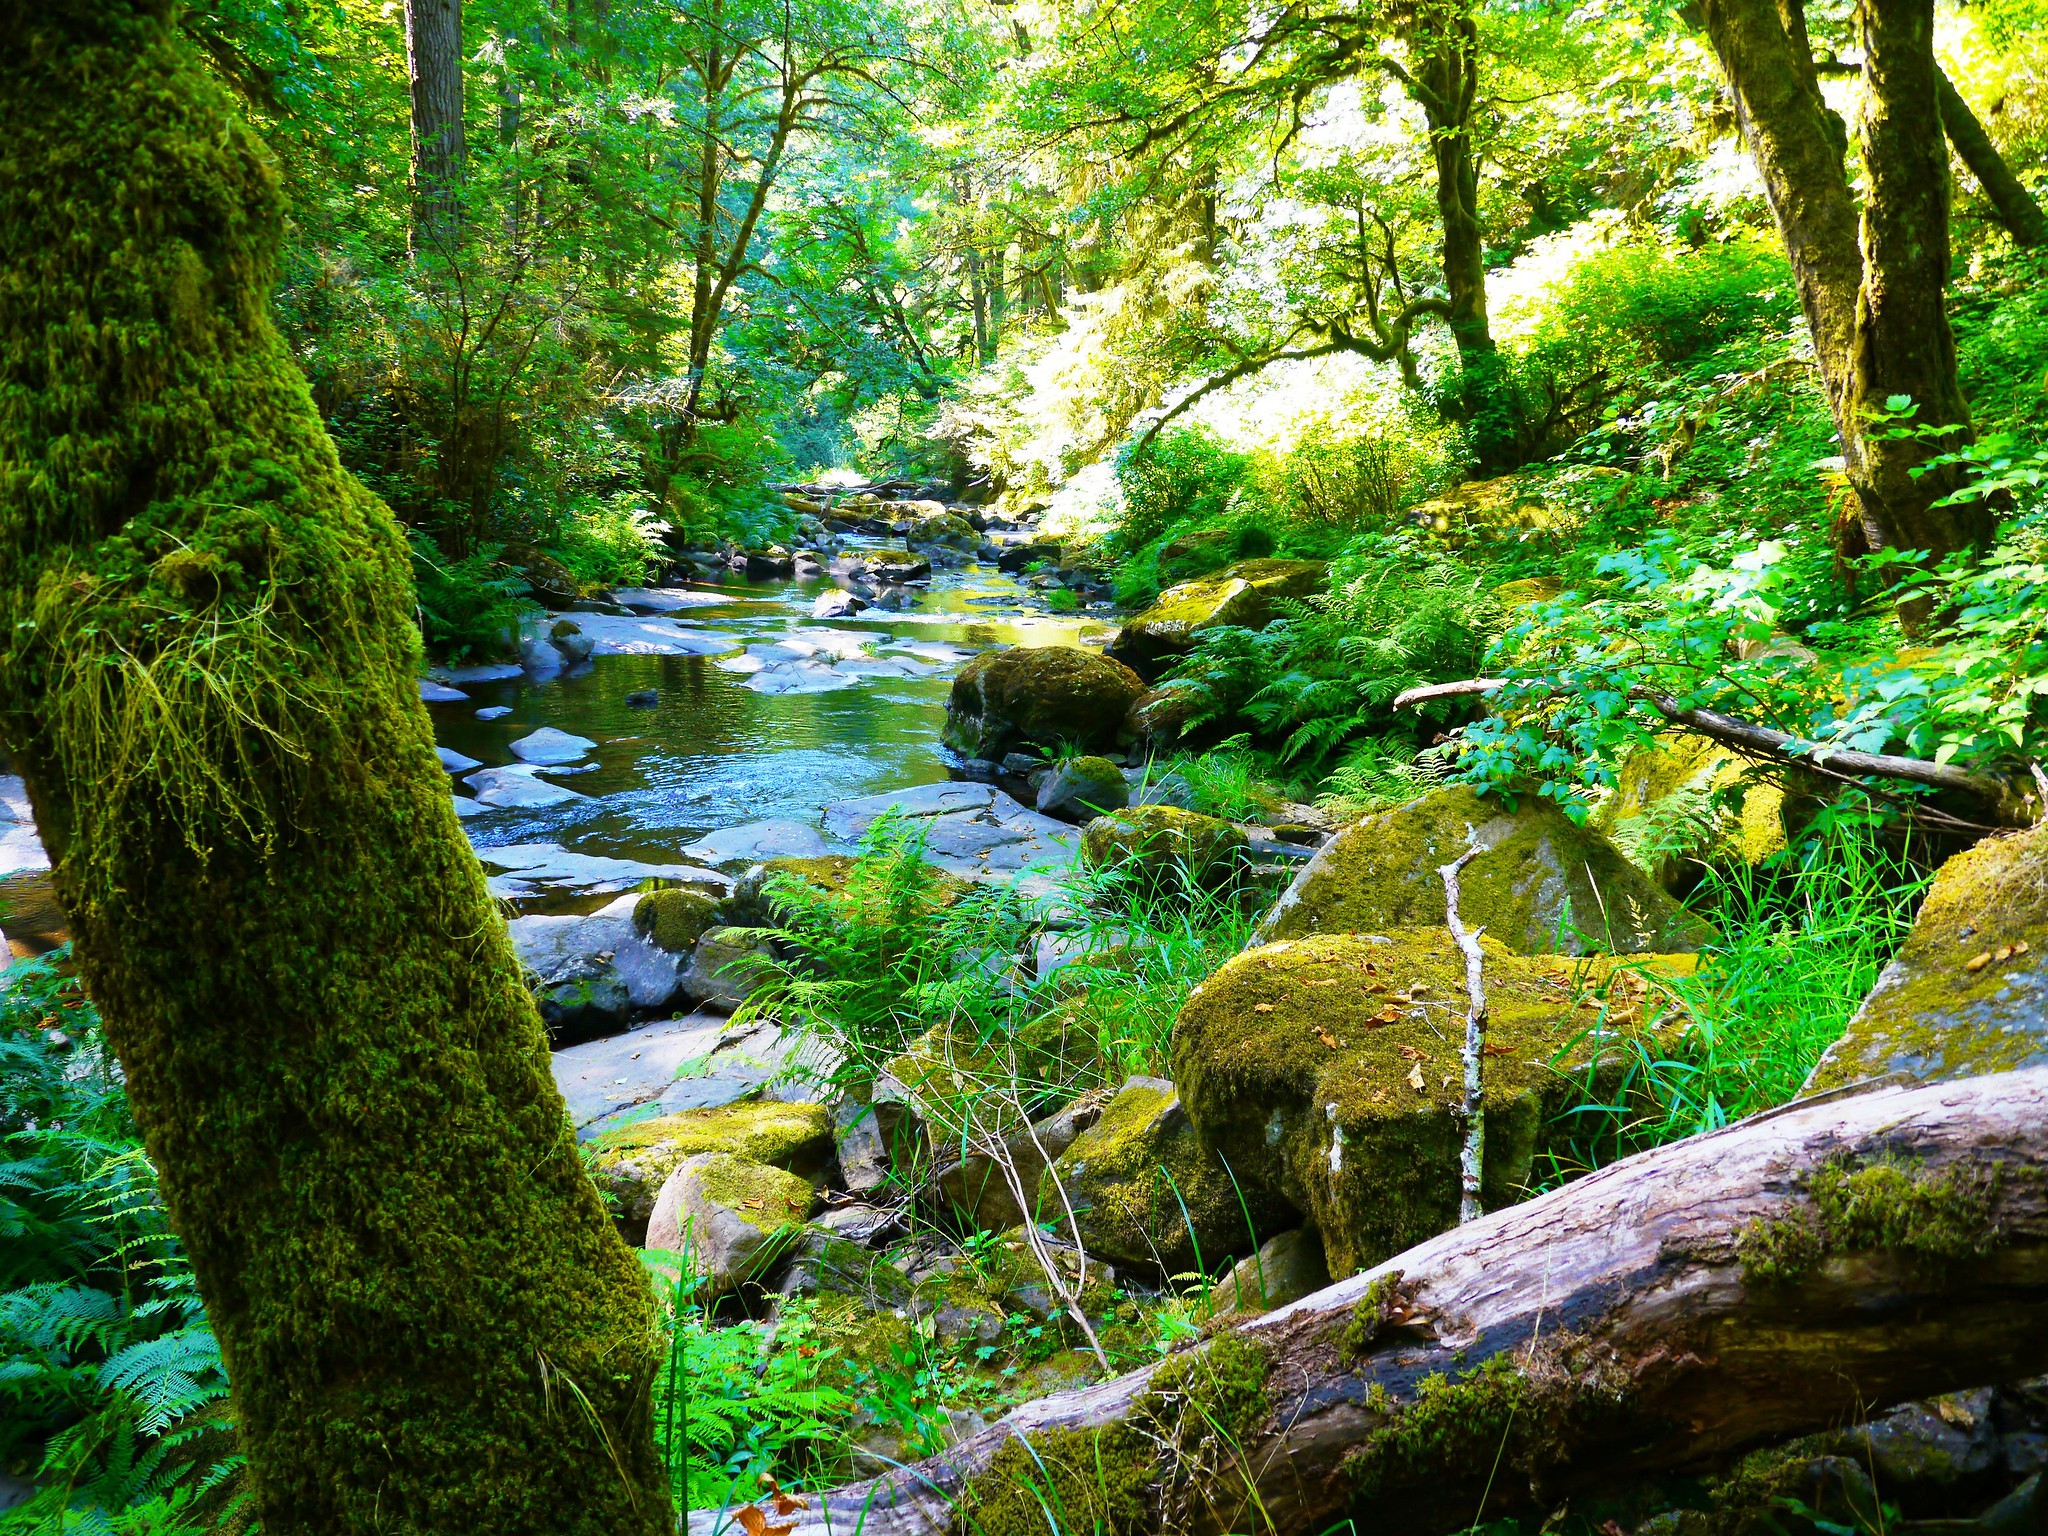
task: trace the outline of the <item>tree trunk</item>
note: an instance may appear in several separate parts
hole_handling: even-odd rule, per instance
[[[651,1436],[650,1383],[663,1351],[648,1283],[584,1177],[518,963],[454,815],[418,692],[408,551],[389,510],[343,470],[268,311],[284,217],[276,167],[173,33],[171,0],[0,0],[0,337],[0,737],[28,784],[78,951],[227,1363],[261,1521],[272,1536],[390,1532],[617,1536],[666,1530],[670,1504]]]
[[[412,148],[412,217],[409,248],[415,255],[430,248],[451,252],[460,232],[460,193],[465,155],[463,108],[463,56],[460,0],[406,0],[404,9],[410,100]]]
[[[2048,1068],[1811,1101],[1624,1161],[1535,1200],[1460,1226],[1371,1270],[1199,1346],[1197,1356],[1028,1404],[948,1452],[897,1474],[824,1494],[799,1516],[794,1535],[939,1536],[965,1525],[989,1536],[1047,1527],[1027,1517],[1043,1501],[1068,1513],[1065,1527],[1125,1536],[1161,1528],[1160,1510],[1179,1510],[1194,1531],[1320,1532],[1355,1514],[1364,1528],[1433,1536],[1650,1474],[1709,1468],[1753,1443],[1855,1421],[1897,1401],[2033,1374],[2048,1364]],[[692,1536],[709,1536],[727,1516],[693,1513]]]
[[[1943,78],[1933,51],[1934,0],[1859,0],[1857,11],[1867,95],[1860,128],[1867,185],[1862,218],[1863,271],[1850,356],[1850,406],[1861,425],[1902,397],[1912,400],[1914,426],[1952,429],[1930,439],[1864,431],[1856,486],[1866,539],[1873,548],[1923,549],[1935,557],[1989,541],[1991,509],[1981,500],[1939,509],[1932,504],[1963,484],[1957,466],[1926,467],[1928,459],[1971,441],[1969,412],[1958,382],[1955,346],[1946,314],[1945,294],[1951,263],[1949,232],[1949,165],[1936,84]]]
[[[2030,192],[2011,170],[1984,127],[1945,72],[1937,71],[1936,81],[1942,124],[1948,139],[1980,185],[2000,219],[2018,245],[2030,247],[2048,244],[2048,220]]]
[[[1870,548],[1922,549],[1934,558],[1984,542],[1990,516],[1983,504],[1937,509],[1930,504],[1956,485],[1952,468],[1913,479],[1907,471],[1970,436],[1943,302],[1948,262],[1946,174],[1932,45],[1931,0],[1866,0],[1859,8],[1869,100],[1862,144],[1870,183],[1859,240],[1856,209],[1844,166],[1845,134],[1821,95],[1800,0],[1701,0],[1704,19],[1787,250],[1841,442],[1847,477],[1858,498],[1860,542]],[[1917,424],[1960,427],[1938,442],[1887,438],[1869,419],[1896,395],[1911,395]]]

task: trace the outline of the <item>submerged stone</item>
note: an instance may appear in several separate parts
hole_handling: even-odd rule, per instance
[[[1449,1227],[1458,1213],[1466,991],[1463,959],[1446,928],[1417,926],[1375,934],[1325,934],[1258,947],[1229,961],[1191,994],[1175,1026],[1173,1076],[1202,1141],[1224,1159],[1248,1195],[1282,1200],[1313,1222],[1322,1234],[1332,1275],[1348,1275]],[[1639,979],[1619,961],[1519,957],[1487,935],[1482,943],[1490,1017],[1484,1086],[1485,1146],[1482,1199],[1490,1209],[1523,1198],[1547,1124],[1575,1091],[1570,1074],[1619,1060],[1626,1036],[1678,1026],[1676,1009],[1656,1012]],[[1628,963],[1664,975],[1690,972],[1691,956],[1653,956]]]
[[[1513,809],[1454,784],[1404,806],[1362,820],[1333,839],[1301,870],[1259,930],[1262,941],[1321,933],[1371,933],[1392,927],[1434,925],[1446,921],[1446,895],[1439,869],[1473,845],[1484,849],[1460,874],[1462,920],[1519,953],[1638,953],[1696,951],[1709,932],[1595,829],[1577,826],[1549,800],[1525,795]]]
[[[1901,951],[1887,967],[1842,1036],[1823,1056],[1804,1091],[1818,1092],[1893,1072],[1926,1082],[2048,1064],[2048,823],[2024,831],[1986,839],[1942,865]]]

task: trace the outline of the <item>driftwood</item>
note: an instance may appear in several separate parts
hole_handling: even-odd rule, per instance
[[[1666,720],[1751,755],[1820,771],[1836,778],[1876,777],[1971,795],[1995,807],[2011,799],[2007,787],[1993,779],[1950,765],[1904,756],[1849,751],[1818,745],[1802,747],[1793,735],[1712,710],[1682,707],[1675,699],[1644,688],[1634,688],[1629,696],[1652,705]],[[1506,685],[1507,679],[1482,677],[1417,687],[1397,695],[1392,706],[1398,710],[1440,698],[1488,694]]]
[[[1822,1096],[1620,1162],[1554,1192],[1453,1229],[1376,1268],[1196,1347],[1213,1351],[1228,1337],[1263,1345],[1270,1410],[1220,1458],[1205,1446],[1194,1530],[1320,1532],[1354,1506],[1364,1471],[1372,1527],[1424,1536],[1640,1474],[1709,1467],[1752,1443],[1849,1423],[1899,1401],[2027,1375],[2048,1367],[2048,1068],[1941,1084]],[[880,1479],[813,1496],[793,1535],[936,1536],[952,1528],[959,1492],[1014,1435],[1115,1424],[1130,1417],[1156,1368],[1030,1403],[944,1454]],[[1875,1169],[1848,1181],[1864,1225],[1844,1227],[1817,1216],[1816,1188],[1841,1190],[1843,1168]],[[1948,1216],[1915,1229],[1905,1203],[1886,1204],[1875,1191],[1887,1179]],[[731,1514],[692,1513],[692,1536],[729,1529]],[[1784,1259],[1800,1245],[1758,1238],[1806,1233],[1805,1267]],[[1380,1321],[1356,1353],[1361,1312]]]

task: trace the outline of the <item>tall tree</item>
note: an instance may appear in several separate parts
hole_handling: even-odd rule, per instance
[[[387,509],[343,471],[269,312],[284,214],[272,161],[173,33],[174,0],[0,0],[0,389],[0,738],[27,780],[78,951],[221,1343],[263,1524],[271,1533],[668,1533],[673,1521],[650,1430],[650,1381],[661,1351],[649,1286],[582,1173],[537,1019],[503,928],[453,813],[414,680],[417,649],[406,548]]]
[[[1932,0],[1860,0],[1856,13],[1866,97],[1861,147],[1868,185],[1860,220],[1846,173],[1846,131],[1823,99],[1799,0],[1703,0],[1704,19],[1788,253],[1857,499],[1859,540],[1869,547],[1926,551],[1935,557],[1982,543],[1990,532],[1991,513],[1981,502],[1937,506],[1959,484],[1953,467],[1926,468],[1929,459],[1971,437],[1944,300],[1950,262],[1947,162],[1938,102]],[[1910,398],[1916,426],[1949,429],[1931,437],[1897,433],[1895,403]]]
[[[466,153],[463,106],[463,57],[461,0],[405,0],[404,12],[412,144],[412,210],[410,241],[413,252],[452,245],[460,230],[460,188]]]

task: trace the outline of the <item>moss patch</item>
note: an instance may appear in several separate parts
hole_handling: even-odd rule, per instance
[[[1806,1088],[1819,1091],[1898,1071],[1921,1080],[1940,1080],[2048,1064],[2048,823],[2028,831],[1988,839],[1943,864],[1902,950],[1879,980],[1843,1036],[1823,1057]]]
[[[1261,628],[1273,617],[1275,599],[1307,597],[1322,588],[1327,570],[1321,562],[1262,559],[1237,562],[1207,577],[1167,588],[1154,605],[1126,621],[1106,653],[1146,676],[1154,676],[1166,663],[1191,651],[1202,631],[1221,626]]]
[[[667,953],[682,954],[690,952],[704,933],[722,921],[720,903],[702,892],[679,888],[666,888],[644,894],[634,906],[633,919],[635,930]]]
[[[1182,1100],[1203,1142],[1223,1155],[1248,1194],[1280,1199],[1311,1218],[1323,1234],[1332,1276],[1351,1274],[1452,1225],[1457,1210],[1464,997],[1463,960],[1445,928],[1414,928],[1374,936],[1326,934],[1263,946],[1232,959],[1192,993],[1176,1025],[1173,1063]],[[1603,1075],[1619,1068],[1621,1034],[1677,1028],[1678,1016],[1645,992],[1634,971],[1608,958],[1573,961],[1518,956],[1484,936],[1490,1022],[1485,1091],[1486,1151],[1481,1196],[1490,1209],[1519,1199],[1549,1120],[1589,1069]],[[1693,957],[1669,955],[1631,963],[1667,973],[1689,972]],[[1590,1037],[1606,991],[1606,1040]]]
[[[1263,1347],[1228,1334],[1159,1367],[1126,1419],[1101,1428],[1052,1430],[1006,1440],[984,1472],[969,1481],[961,1494],[952,1529],[961,1536],[1046,1536],[1050,1532],[1086,1533],[1090,1536],[1142,1536],[1186,1529],[1197,1493],[1226,1486],[1214,1476],[1237,1452],[1271,1410],[1265,1387],[1267,1360]]]
[[[680,1162],[699,1153],[728,1152],[809,1178],[820,1172],[832,1155],[833,1131],[830,1113],[820,1105],[756,1101],[656,1118],[601,1133],[590,1144],[593,1174],[600,1186],[613,1194],[625,1219],[644,1222],[663,1182]]]
[[[1852,1169],[1839,1162],[1826,1163],[1812,1176],[1803,1207],[1786,1217],[1753,1221],[1737,1242],[1746,1280],[1761,1284],[1794,1284],[1831,1254],[1858,1251],[1902,1254],[1929,1266],[1941,1266],[1990,1253],[2003,1236],[1990,1215],[2003,1169],[1953,1167],[1933,1175],[1916,1166],[1886,1161]]]
[[[1655,746],[1632,754],[1621,768],[1616,789],[1593,815],[1591,824],[1623,845],[1635,847],[1634,857],[1646,872],[1668,884],[1681,861],[1722,861],[1754,866],[1786,846],[1783,789],[1772,783],[1752,782],[1742,788],[1739,810],[1728,811],[1715,804],[1716,797],[1743,783],[1750,762],[1703,735],[1679,731],[1659,738]]]
[[[1440,868],[1476,842],[1485,848],[1460,874],[1463,921],[1520,953],[1664,953],[1697,950],[1708,932],[1596,830],[1575,825],[1550,800],[1524,796],[1513,810],[1458,784],[1406,805],[1365,819],[1331,840],[1301,872],[1260,930],[1262,939],[1284,939],[1322,932],[1371,933],[1392,927],[1441,924],[1447,916]]]

